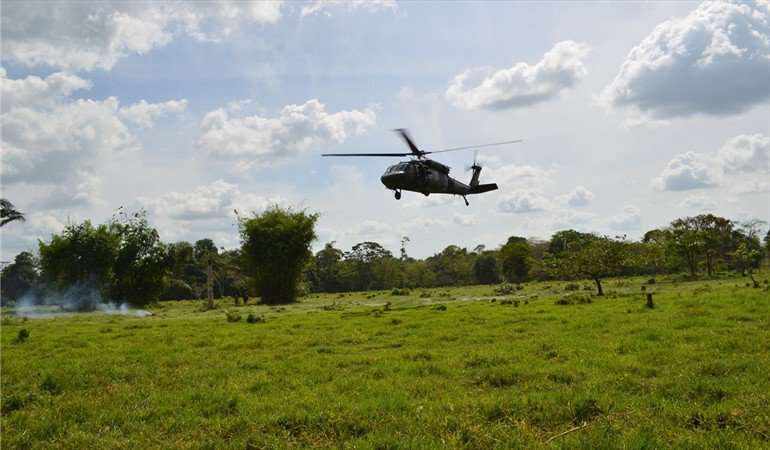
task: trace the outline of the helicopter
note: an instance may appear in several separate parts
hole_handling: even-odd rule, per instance
[[[323,157],[397,157],[412,156],[411,160],[402,162],[389,166],[381,176],[381,180],[385,187],[394,191],[395,200],[400,200],[402,196],[402,191],[411,191],[421,193],[426,196],[432,194],[448,194],[462,196],[467,207],[469,204],[466,195],[479,194],[499,189],[496,183],[480,184],[479,179],[482,167],[476,163],[475,154],[473,165],[467,169],[474,171],[468,185],[448,175],[451,168],[439,162],[425,157],[430,154],[473,149],[508,144],[519,143],[523,140],[514,140],[471,146],[458,147],[432,151],[423,151],[417,147],[406,129],[394,129],[399,134],[409,148],[411,153],[330,153],[322,154]]]

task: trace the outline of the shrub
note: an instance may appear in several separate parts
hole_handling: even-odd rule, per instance
[[[447,306],[442,304],[436,305],[433,309],[437,311],[445,311],[447,310]]]
[[[508,295],[512,294],[515,290],[516,289],[514,285],[507,283],[503,283],[494,288],[494,294],[499,295]]]
[[[236,322],[240,321],[242,317],[240,314],[232,312],[228,312],[227,311],[226,316],[228,322]]]
[[[260,315],[258,316],[254,314],[249,314],[247,317],[246,322],[249,323],[262,323],[266,322],[265,317]]]
[[[239,223],[243,257],[247,271],[251,277],[264,304],[292,303],[300,292],[299,282],[306,263],[312,256],[310,245],[316,237],[315,226],[318,214],[308,214],[303,211],[295,212],[275,206],[260,214],[256,214],[250,218],[240,218]]]
[[[17,343],[22,343],[26,341],[29,337],[30,333],[29,332],[26,328],[21,328],[23,329],[20,329],[17,335],[16,340]]]
[[[579,401],[575,404],[574,411],[573,420],[576,424],[580,424],[589,420],[603,413],[603,411],[600,407],[595,399],[584,399]]]
[[[390,294],[390,295],[395,296],[408,296],[410,293],[409,289],[405,288],[393,288]]]
[[[569,283],[564,286],[565,291],[575,291],[580,289],[580,286],[576,283]]]

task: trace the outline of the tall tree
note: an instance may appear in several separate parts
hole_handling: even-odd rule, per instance
[[[531,249],[527,240],[523,237],[511,236],[503,246],[499,249],[499,257],[501,261],[502,274],[508,281],[518,283],[522,282],[527,280],[531,266]]]
[[[169,257],[166,245],[161,242],[157,230],[149,225],[145,211],[130,214],[121,212],[113,219],[112,226],[120,240],[114,264],[114,279],[110,291],[111,298],[116,300],[123,301],[135,306],[142,306],[158,300],[163,291],[170,265]]]
[[[473,270],[477,282],[481,284],[494,284],[500,282],[500,273],[495,252],[483,252],[475,259]]]
[[[37,269],[38,264],[33,254],[25,251],[16,255],[14,262],[5,267],[0,275],[0,298],[4,304],[9,300],[19,300],[23,295],[32,294],[39,284],[39,273]]]
[[[614,239],[607,237],[593,236],[589,239],[577,242],[557,258],[559,270],[564,278],[588,278],[595,282],[598,296],[604,295],[602,284],[602,279],[609,276],[620,275],[628,261],[627,256],[627,243],[624,238]]]
[[[14,221],[25,221],[25,217],[24,214],[18,211],[13,204],[13,203],[6,199],[0,197],[0,227]]]
[[[261,297],[263,303],[270,304],[290,303],[296,300],[299,282],[305,265],[312,256],[310,245],[316,239],[315,226],[318,216],[301,211],[297,212],[275,206],[260,214],[256,214],[250,218],[239,219],[243,258],[245,268]]]
[[[43,280],[56,290],[63,290],[76,285],[89,284],[106,294],[106,290],[110,287],[114,277],[114,266],[121,240],[120,236],[113,227],[106,225],[93,226],[87,219],[84,223],[67,225],[61,233],[53,235],[50,242],[39,241],[40,264]]]

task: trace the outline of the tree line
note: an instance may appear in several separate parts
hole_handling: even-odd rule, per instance
[[[770,252],[770,232],[761,235],[762,221],[740,223],[710,214],[678,218],[665,227],[646,232],[640,241],[632,241],[623,236],[607,236],[570,230],[557,231],[547,241],[511,236],[499,248],[488,249],[480,245],[470,250],[453,244],[425,259],[411,258],[407,251],[408,237],[403,238],[397,256],[377,242],[364,241],[344,251],[330,242],[314,255],[310,250],[315,234],[317,215],[274,207],[262,213],[238,219],[242,247],[235,249],[219,249],[211,239],[205,238],[192,242],[163,243],[143,212],[130,215],[120,210],[107,224],[94,225],[89,221],[69,225],[46,241],[40,241],[37,253],[22,252],[2,272],[2,298],[4,303],[26,295],[43,302],[46,294],[84,285],[92,286],[106,298],[142,306],[152,301],[203,298],[210,282],[214,298],[229,297],[246,300],[250,297],[260,297],[264,303],[285,303],[309,292],[335,292],[525,282],[530,280],[589,279],[595,283],[598,296],[603,294],[602,281],[605,277],[631,275],[651,275],[683,272],[693,277],[731,271],[750,276]],[[213,278],[208,276],[209,265]]]

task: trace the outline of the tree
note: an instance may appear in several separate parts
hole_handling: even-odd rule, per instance
[[[596,236],[589,233],[583,233],[570,229],[568,230],[564,230],[554,233],[548,245],[548,252],[552,255],[557,256],[568,249],[572,244],[585,242],[596,238]]]
[[[604,295],[601,280],[606,277],[620,274],[627,263],[627,243],[624,238],[615,240],[608,237],[593,236],[586,240],[579,241],[561,254],[556,260],[562,276],[569,278],[588,278],[595,281],[598,296]]]
[[[498,267],[497,258],[493,252],[484,252],[479,256],[478,256],[474,263],[474,274],[478,283],[483,284],[494,284],[500,282],[500,272]]]
[[[116,257],[114,261],[114,280],[110,290],[111,298],[129,303],[135,306],[143,306],[159,299],[164,287],[169,271],[170,261],[166,245],[161,242],[157,230],[149,225],[144,210],[133,214],[121,212],[113,219],[112,228],[119,237],[119,245]]]
[[[37,262],[34,256],[29,252],[20,252],[15,258],[13,263],[5,267],[0,275],[0,287],[1,291],[0,296],[4,304],[9,300],[18,300],[29,293],[32,294],[39,284],[39,274],[37,268]]]
[[[473,266],[474,255],[468,253],[466,249],[453,245],[446,247],[443,251],[426,259],[427,267],[435,274],[435,283],[440,286],[461,285],[469,284],[474,281]]]
[[[80,224],[68,224],[61,233],[53,235],[49,243],[40,240],[39,247],[41,272],[43,280],[51,287],[56,290],[63,290],[76,285],[89,285],[101,291],[102,295],[106,294],[106,290],[110,287],[114,277],[114,264],[117,256],[121,238],[112,226],[104,225],[94,226],[87,220]]]
[[[24,214],[18,211],[13,204],[13,203],[6,199],[0,197],[0,227],[14,221],[25,221],[25,217]]]
[[[748,274],[753,283],[754,287],[760,287],[753,275],[753,271],[759,267],[762,257],[761,247],[758,239],[747,239],[740,243],[735,252],[735,257],[740,271],[742,275]]]
[[[671,252],[682,259],[686,264],[692,277],[696,276],[699,262],[705,252],[703,237],[700,231],[700,221],[693,217],[686,217],[673,220],[670,227],[671,237],[669,244],[669,248]]]
[[[392,258],[392,254],[379,243],[370,241],[355,244],[350,251],[346,253],[345,257],[348,263],[348,270],[349,279],[352,281],[351,290],[366,290],[376,288],[381,288],[382,286],[374,283],[373,268],[376,263],[384,258]],[[349,276],[352,275],[352,280]]]
[[[510,282],[520,283],[527,280],[531,266],[531,249],[528,242],[525,238],[515,236],[511,236],[504,245],[500,248],[499,255],[501,261],[502,273],[505,278]]]
[[[243,218],[239,220],[243,259],[246,271],[251,277],[256,290],[260,295],[263,303],[270,304],[290,303],[296,300],[298,285],[305,265],[312,255],[310,248],[311,242],[316,239],[315,226],[318,214],[309,214],[303,211],[296,212],[275,206],[260,214],[256,214],[250,218]]]
[[[344,252],[334,247],[334,241],[326,243],[323,249],[316,253],[314,260],[313,270],[311,276],[314,290],[322,292],[338,292],[346,289],[345,284],[341,276],[342,261],[344,257]]]

